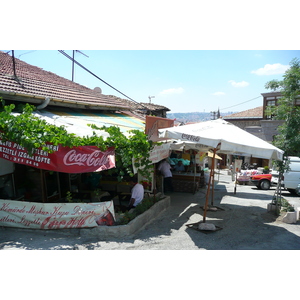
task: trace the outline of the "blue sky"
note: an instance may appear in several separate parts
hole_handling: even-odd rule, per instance
[[[77,52],[74,58],[99,77],[123,93],[138,102],[149,102],[149,96],[155,96],[150,100],[154,103],[168,107],[172,113],[183,112],[208,112],[220,109],[221,112],[234,111],[241,111],[263,105],[261,93],[267,92],[264,86],[269,81],[273,79],[281,79],[293,58],[300,58],[300,51],[296,50],[213,50],[80,50],[89,57]],[[15,50],[15,57],[71,80],[72,72],[72,64],[70,60],[56,50]],[[75,64],[74,81],[90,88],[100,87],[103,93],[126,98]],[[72,56],[72,50],[65,50],[66,53]]]
[[[75,5],[70,1],[60,1],[54,0],[52,4],[36,9],[34,17],[28,17],[24,22],[24,11],[36,4],[31,0],[13,6],[10,2],[3,2],[3,11],[14,11],[13,22],[10,14],[3,14],[1,22],[7,25],[1,33],[2,49],[27,49],[16,50],[16,57],[71,80],[71,62],[55,49],[79,49],[89,57],[77,53],[75,59],[105,81],[138,102],[149,102],[148,96],[154,96],[151,102],[168,107],[173,113],[182,112],[239,111],[257,107],[262,105],[261,93],[267,92],[264,87],[267,82],[273,79],[281,79],[287,67],[293,58],[300,58],[298,35],[298,9],[293,9],[295,1],[287,0],[282,4],[278,2],[254,0],[242,6],[239,0],[220,1],[179,0],[125,1],[118,0],[102,1],[97,5],[92,0],[87,0],[81,5]],[[103,93],[124,97],[76,65],[75,70],[75,81],[90,88],[101,87]],[[70,56],[73,50],[65,50]],[[40,49],[33,52],[29,49]]]

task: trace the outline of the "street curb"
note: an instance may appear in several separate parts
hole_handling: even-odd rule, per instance
[[[156,203],[146,211],[140,215],[135,218],[126,225],[108,226],[100,226],[90,229],[84,228],[80,229],[80,235],[86,237],[88,236],[102,238],[119,238],[132,235],[138,232],[155,220],[156,217],[162,212],[169,208],[171,203],[171,199],[170,196],[165,196],[165,198],[161,200]]]

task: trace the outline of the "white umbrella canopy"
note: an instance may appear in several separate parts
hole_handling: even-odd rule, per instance
[[[259,138],[232,124],[221,119],[209,121],[199,123],[167,128],[159,129],[159,137],[162,138],[175,139],[185,143],[191,147],[199,150],[214,149],[218,148],[218,152],[226,154],[245,155],[268,159],[282,160],[284,151]]]
[[[83,137],[92,137],[94,131],[97,135],[101,136],[105,139],[110,136],[109,135],[108,133],[102,130],[94,130],[89,126],[87,125],[91,123],[90,121],[86,121],[80,118],[69,118],[64,116],[60,116],[46,111],[42,113],[40,112],[34,112],[33,115],[40,118],[44,120],[48,123],[57,126],[57,127],[62,126],[65,128],[68,133],[75,134],[76,136]]]

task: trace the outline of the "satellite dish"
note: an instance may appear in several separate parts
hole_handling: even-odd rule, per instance
[[[102,93],[102,91],[100,87],[95,87],[94,90],[95,91],[99,93]]]

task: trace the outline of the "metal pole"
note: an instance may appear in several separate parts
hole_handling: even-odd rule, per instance
[[[235,169],[235,181],[234,194],[236,194],[237,184],[237,172]]]
[[[74,81],[74,62],[75,50],[73,50],[73,54],[72,65],[72,81]]]
[[[12,56],[13,64],[14,78],[17,78],[16,71],[15,61],[14,50],[12,50]]]

